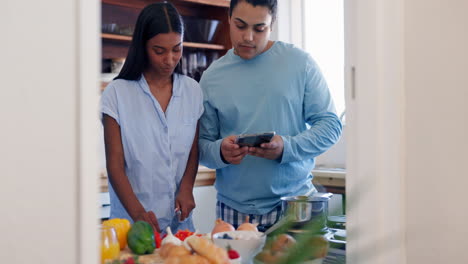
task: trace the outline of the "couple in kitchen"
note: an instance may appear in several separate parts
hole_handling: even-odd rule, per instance
[[[155,230],[163,231],[169,226],[174,233],[179,229],[194,230],[190,212],[195,208],[193,189],[199,163],[216,170],[216,186],[217,193],[216,216],[237,227],[248,215],[251,223],[258,223],[260,230],[268,228],[280,219],[280,196],[305,195],[314,191],[311,172],[315,157],[324,152],[338,140],[341,134],[341,123],[336,115],[328,87],[316,63],[307,53],[287,43],[269,40],[277,10],[277,0],[231,0],[229,12],[230,35],[233,47],[205,71],[199,84],[189,77],[182,75],[179,67],[183,46],[184,25],[180,15],[172,4],[166,2],[152,4],[144,8],[138,17],[129,52],[121,72],[102,93],[101,108],[111,200],[111,218],[126,218],[133,221],[142,220],[149,222]],[[263,143],[260,147],[238,146],[236,139],[239,134],[266,132],[275,130],[276,134],[269,143]]]

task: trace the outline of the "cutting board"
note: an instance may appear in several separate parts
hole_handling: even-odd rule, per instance
[[[153,253],[153,254],[140,255],[138,259],[141,264],[160,264],[164,263],[164,261],[160,255],[158,254],[159,249],[156,249]],[[125,249],[121,251],[120,255],[120,259],[123,260],[125,260],[129,258],[130,257],[134,256],[134,255],[127,246]]]

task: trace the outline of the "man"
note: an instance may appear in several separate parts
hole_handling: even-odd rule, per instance
[[[216,169],[217,209],[217,216],[237,227],[248,216],[251,223],[259,223],[259,230],[265,230],[279,220],[281,208],[280,196],[309,195],[315,191],[312,181],[311,171],[315,163],[314,158],[327,150],[338,140],[341,134],[341,124],[335,113],[334,105],[325,81],[318,67],[308,54],[292,45],[277,41],[270,41],[269,38],[276,15],[277,0],[231,0],[229,15],[230,33],[233,49],[229,50],[226,55],[213,63],[204,73],[200,82],[204,95],[205,112],[200,121],[200,132],[199,143],[201,164]],[[269,143],[264,143],[259,147],[240,147],[236,142],[237,135],[259,133],[275,130],[276,134]]]

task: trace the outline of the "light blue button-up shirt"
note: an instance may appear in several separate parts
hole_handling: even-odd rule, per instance
[[[112,81],[103,92],[101,100],[101,112],[115,119],[120,126],[125,159],[125,170],[133,190],[145,209],[153,211],[157,216],[160,228],[164,231],[168,225],[175,231],[179,229],[194,229],[191,218],[179,224],[177,217],[174,212],[175,204],[175,196],[184,173],[197,126],[197,122],[203,112],[202,98],[202,92],[197,82],[190,78],[182,75],[174,74],[173,83],[173,94],[165,113],[151,92],[143,74],[139,81],[131,81],[120,79]],[[109,185],[111,208],[110,218],[131,218],[121,203],[111,185]]]
[[[218,191],[218,200],[243,213],[254,214],[266,214],[279,204],[281,196],[304,195],[313,191],[311,170],[314,166],[314,158],[328,149],[338,140],[341,134],[341,124],[335,113],[335,108],[326,83],[318,67],[310,55],[291,45],[278,41],[267,51],[249,60],[245,60],[234,54],[232,49],[224,56],[213,63],[203,75],[200,84],[203,90],[205,111],[200,121],[200,134],[199,143],[201,164],[216,169],[216,187]],[[260,133],[274,130],[284,141],[282,160],[271,160],[247,155],[239,165],[225,164],[220,158],[220,146],[223,138],[230,135]]]

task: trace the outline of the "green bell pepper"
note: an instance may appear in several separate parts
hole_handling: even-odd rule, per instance
[[[138,255],[149,254],[154,252],[156,246],[155,243],[154,234],[153,230],[150,224],[144,221],[136,221],[131,227],[127,234],[128,245],[132,252]]]

